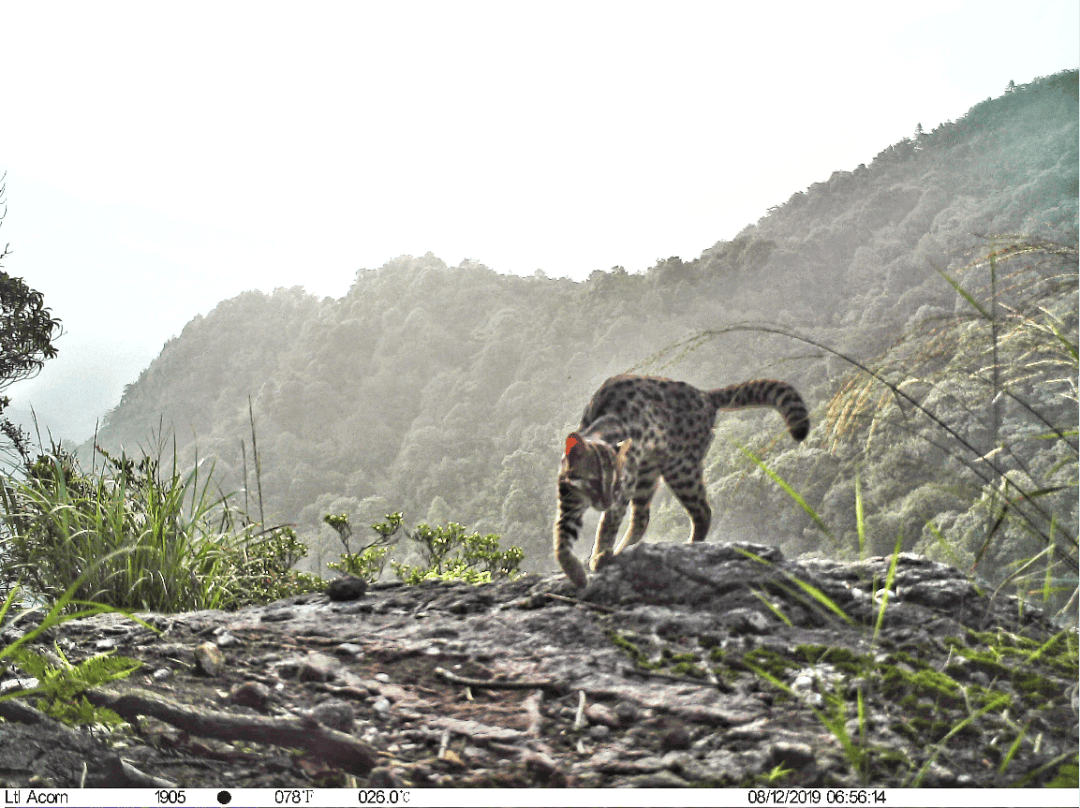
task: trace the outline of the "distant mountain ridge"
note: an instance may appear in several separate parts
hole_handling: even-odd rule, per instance
[[[1023,232],[1075,244],[1077,228],[1078,160],[1077,71],[1065,71],[978,104],[959,120],[891,145],[871,163],[802,190],[729,242],[718,242],[692,261],[672,257],[637,275],[617,267],[583,281],[502,275],[473,261],[451,269],[433,255],[395,258],[377,270],[361,270],[343,299],[319,299],[296,288],[240,294],[190,322],[125,392],[106,418],[96,441],[110,451],[147,445],[160,427],[175,437],[182,462],[213,457],[225,490],[242,488],[255,489],[248,401],[255,418],[266,521],[296,523],[318,553],[324,547],[330,561],[337,548],[319,525],[323,513],[346,511],[360,527],[402,509],[408,523],[454,520],[526,548],[526,569],[550,569],[550,533],[560,444],[603,378],[629,369],[678,377],[707,388],[758,376],[781,376],[795,383],[818,409],[837,388],[848,368],[794,344],[752,333],[732,334],[674,358],[659,352],[697,330],[755,320],[783,324],[867,359],[888,350],[922,311],[953,312],[959,298],[933,269],[954,267],[988,235]],[[717,433],[760,445],[782,431],[783,424],[751,414],[722,416]],[[649,537],[684,534],[677,512],[660,507]],[[739,496],[724,491],[714,532],[739,521]],[[789,512],[777,518],[798,533],[806,526],[804,514]]]

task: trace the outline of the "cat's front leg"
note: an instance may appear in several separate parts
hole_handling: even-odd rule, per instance
[[[618,531],[627,507],[627,502],[621,498],[614,502],[610,508],[603,512],[598,526],[595,543],[589,567],[595,572],[608,563],[613,555],[613,550]]]

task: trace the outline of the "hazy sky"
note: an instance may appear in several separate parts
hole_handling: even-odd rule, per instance
[[[32,406],[58,436],[81,440],[159,351],[192,317],[247,289],[301,285],[317,295],[343,296],[359,268],[376,268],[398,255],[432,252],[452,266],[469,257],[502,272],[580,278],[618,264],[637,272],[668,256],[695,257],[834,170],[852,170],[922,124],[927,131],[1007,87],[1080,65],[1080,4],[1073,0],[851,2],[465,2],[113,2],[2,2],[0,10],[0,172],[7,170],[7,212],[0,238],[12,246],[4,268],[39,290],[65,327],[60,352],[37,379],[9,388],[16,407]]]

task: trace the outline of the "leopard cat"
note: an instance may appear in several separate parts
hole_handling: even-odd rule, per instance
[[[690,542],[704,541],[711,523],[711,509],[707,501],[703,477],[703,462],[713,437],[713,425],[717,411],[761,406],[774,407],[781,413],[794,440],[803,441],[810,428],[807,407],[798,392],[786,382],[760,379],[704,392],[684,382],[655,377],[622,375],[608,379],[595,393],[584,412],[579,429],[568,436],[558,478],[558,509],[554,532],[554,553],[566,575],[579,589],[587,584],[587,573],[571,548],[582,526],[582,516],[590,505],[602,512],[590,565],[594,572],[610,559],[618,529],[628,505],[631,511],[631,525],[614,552],[620,552],[640,540],[648,527],[651,500],[662,478],[689,513],[693,526]]]

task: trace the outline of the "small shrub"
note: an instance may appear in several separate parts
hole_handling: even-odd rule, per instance
[[[494,534],[482,536],[478,532],[469,533],[459,524],[451,522],[444,527],[432,527],[421,523],[408,538],[418,547],[423,563],[417,566],[391,562],[397,576],[406,583],[413,584],[432,579],[461,580],[474,584],[489,582],[496,578],[515,577],[524,554],[520,547],[512,547],[505,551],[499,549],[500,537]]]
[[[101,604],[75,601],[73,597],[85,575],[92,574],[92,568],[63,593],[45,613],[40,623],[9,644],[0,644],[0,675],[13,665],[38,682],[25,690],[10,691],[0,696],[0,701],[25,696],[36,696],[37,707],[48,715],[71,725],[98,725],[115,726],[123,721],[116,713],[106,708],[93,707],[81,694],[90,687],[125,678],[140,668],[142,663],[137,660],[113,655],[109,652],[94,655],[77,664],[71,664],[57,647],[58,666],[28,646],[54,627],[70,620],[101,613],[117,611]],[[20,588],[14,585],[0,604],[0,625],[20,595]],[[126,616],[141,623],[138,618],[121,611]],[[100,558],[92,567],[109,560]]]
[[[326,515],[323,521],[337,532],[345,548],[345,552],[341,557],[341,563],[328,563],[330,569],[365,579],[371,582],[378,580],[385,567],[387,554],[391,546],[397,542],[397,535],[401,527],[403,516],[399,511],[386,516],[387,521],[370,526],[377,535],[376,539],[354,553],[350,549],[349,540],[352,535],[352,529],[346,514]]]
[[[475,584],[489,582],[495,579],[516,576],[524,554],[520,547],[512,547],[504,551],[500,549],[500,537],[494,534],[481,536],[478,532],[469,533],[462,525],[450,521],[445,527],[431,527],[425,523],[403,536],[420,552],[421,564],[413,565],[390,560],[396,576],[407,584],[417,584],[425,580],[460,580]],[[328,515],[323,520],[337,531],[346,549],[341,562],[329,564],[329,568],[374,581],[383,573],[389,550],[399,543],[403,514],[397,512],[386,516],[386,522],[371,525],[378,537],[355,554],[350,551],[349,542],[352,532],[346,514]]]

